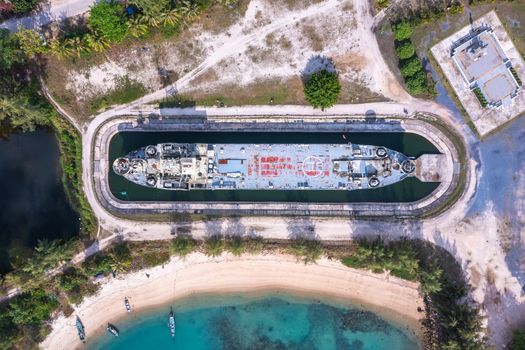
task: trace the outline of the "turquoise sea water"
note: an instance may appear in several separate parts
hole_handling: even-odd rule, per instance
[[[105,334],[95,340],[91,339],[87,346],[88,350],[185,349],[197,350],[212,349],[263,349],[267,350],[278,349],[305,349],[402,350],[418,349],[416,341],[398,328],[371,312],[356,308],[344,308],[332,306],[315,301],[280,295],[272,295],[263,298],[251,299],[238,297],[200,298],[173,304],[177,326],[174,340],[170,335],[167,316],[169,307],[142,315],[130,314],[128,318],[115,323],[121,333],[118,338]]]

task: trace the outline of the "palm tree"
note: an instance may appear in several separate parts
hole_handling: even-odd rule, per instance
[[[138,38],[145,35],[148,31],[148,25],[147,25],[143,23],[140,17],[136,19],[128,21],[127,23],[127,27],[128,33],[132,36],[136,38]]]
[[[86,45],[82,38],[78,37],[73,37],[75,38],[69,38],[65,40],[69,45],[72,49],[72,53],[78,57],[80,57],[82,53],[86,52],[86,53],[90,52],[91,49]]]
[[[164,25],[168,25],[173,26],[179,23],[181,19],[181,12],[177,9],[173,9],[162,15],[163,16],[162,21]]]
[[[43,37],[34,30],[26,29],[18,31],[16,35],[19,40],[21,48],[24,52],[29,58],[34,58],[36,55],[44,53],[46,51],[46,47],[44,43]]]
[[[89,33],[84,35],[83,39],[86,47],[95,52],[101,52],[110,47],[110,44],[108,40],[102,36],[97,36]]]
[[[200,13],[200,11],[199,7],[196,3],[188,1],[189,0],[181,0],[180,5],[180,9],[184,23],[185,25],[189,25],[193,20],[197,19]]]
[[[143,14],[142,15],[138,17],[140,23],[145,24],[149,26],[157,28],[160,24],[161,23],[159,17],[153,15]]]
[[[71,57],[74,55],[74,51],[70,45],[70,43],[66,41],[61,41],[57,39],[53,39],[50,43],[49,48],[51,53],[60,59]]]

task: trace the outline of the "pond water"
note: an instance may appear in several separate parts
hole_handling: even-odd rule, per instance
[[[36,244],[38,240],[46,238],[50,240],[62,238],[69,238],[79,233],[79,218],[68,202],[62,186],[58,144],[53,133],[44,129],[33,132],[18,134],[13,134],[0,141],[0,274],[11,270],[10,262],[18,256],[23,257],[28,255]]]
[[[334,350],[339,349],[372,350],[406,350],[419,349],[416,338],[374,313],[350,306],[342,308],[329,305],[313,300],[303,299],[286,295],[269,295],[261,298],[231,297],[204,297],[174,304],[176,327],[175,338],[171,338],[168,326],[168,317],[169,307],[142,315],[129,314],[128,319],[115,323],[120,332],[120,336],[116,338],[106,333],[87,345],[88,350],[181,349],[195,350],[272,349],[311,349]]]
[[[171,191],[149,188],[135,184],[116,174],[110,168],[109,173],[109,187],[115,197],[124,201],[240,201],[263,202],[410,202],[423,198],[428,195],[437,187],[439,183],[423,183],[415,178],[408,178],[393,185],[372,190],[356,190],[352,191],[336,190],[214,190]],[[408,133],[307,133],[301,132],[271,133],[249,132],[119,132],[110,141],[109,159],[111,165],[116,158],[127,154],[131,151],[147,145],[168,142],[235,143],[289,143],[308,144],[321,143],[341,144],[350,142],[359,144],[382,145],[387,147],[415,157],[425,153],[439,153],[435,147],[427,140],[419,135]]]

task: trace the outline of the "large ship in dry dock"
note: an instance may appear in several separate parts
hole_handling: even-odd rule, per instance
[[[132,182],[146,187],[171,190],[210,189],[215,190],[226,189],[273,190],[348,190],[378,188],[392,184],[414,175],[416,168],[415,160],[399,152],[380,146],[349,144],[212,144],[190,143],[162,143],[141,148],[115,160],[113,166],[115,172]]]

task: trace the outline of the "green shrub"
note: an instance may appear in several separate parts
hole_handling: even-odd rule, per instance
[[[393,29],[395,40],[400,41],[402,41],[410,38],[413,32],[413,29],[410,23],[405,21],[403,21],[392,25]]]
[[[5,350],[13,349],[16,342],[21,338],[18,329],[17,324],[14,323],[13,320],[8,313],[8,305],[0,305],[0,349]]]
[[[133,260],[131,252],[127,243],[119,243],[111,249],[110,253],[111,255],[111,263],[112,271],[125,272],[130,270],[132,265]]]
[[[184,257],[191,253],[195,250],[197,246],[197,242],[189,235],[179,235],[171,241],[170,250],[172,254],[177,256]]]
[[[263,251],[264,247],[264,242],[262,237],[251,237],[249,238],[248,238],[245,244],[246,246],[246,251],[250,254],[259,254]]]
[[[242,237],[237,235],[230,237],[227,238],[226,243],[226,250],[230,252],[234,255],[237,256],[241,256],[246,250],[246,246],[244,241]]]
[[[12,4],[14,13],[20,14],[29,12],[36,8],[39,2],[39,0],[11,0],[10,3]]]
[[[463,13],[463,8],[462,4],[458,3],[459,4],[452,4],[449,8],[449,12],[452,14],[459,14]]]
[[[407,60],[401,62],[401,66],[400,69],[402,76],[406,78],[407,77],[413,76],[417,73],[421,71],[422,71],[422,66],[421,62],[417,56],[415,56]]]
[[[428,91],[427,84],[427,77],[425,72],[424,71],[420,71],[413,75],[414,76],[407,77],[405,82],[408,89],[410,93],[415,95],[420,94],[421,94]]]
[[[143,262],[143,266],[144,268],[148,268],[157,266],[162,265],[170,261],[170,255],[168,251],[150,251],[152,252],[148,252],[142,253]]]
[[[60,151],[60,161],[63,174],[62,178],[63,186],[71,204],[80,215],[81,223],[80,231],[84,235],[89,236],[95,233],[97,226],[97,221],[89,203],[84,195],[82,179],[82,143],[78,131],[63,118],[54,113],[51,119],[58,140]]]
[[[487,107],[488,103],[485,96],[484,95],[479,87],[477,87],[472,90],[475,95],[483,108]]]
[[[160,26],[159,28],[161,32],[165,38],[170,38],[180,33],[180,24],[176,23],[178,24],[173,25],[169,25],[165,24]]]
[[[519,86],[523,85],[522,84],[522,82],[514,67],[511,67],[510,70],[511,73],[514,77]]]
[[[46,52],[46,47],[42,38],[40,34],[33,30],[27,29],[22,29],[17,32],[16,35],[19,41],[21,50],[23,51],[28,58],[32,58],[42,53]]]
[[[102,0],[95,3],[90,9],[90,13],[88,21],[89,26],[95,31],[107,39],[111,42],[121,42],[125,37],[127,33],[127,27],[124,15],[124,7],[119,2],[112,0],[108,1]]]
[[[94,275],[101,273],[107,274],[113,271],[112,262],[113,260],[111,256],[103,253],[98,253],[85,260],[83,264],[84,267],[89,274]]]
[[[79,291],[81,286],[82,285],[88,283],[88,277],[82,273],[75,267],[70,267],[72,268],[67,269],[64,273],[59,276],[59,286],[64,292]]]
[[[383,9],[388,7],[390,3],[390,1],[388,0],[376,0],[376,7],[380,9]]]
[[[415,55],[415,48],[413,44],[409,41],[407,41],[399,45],[396,49],[396,51],[398,58],[402,60],[407,59]]]
[[[525,331],[514,331],[513,334],[513,339],[512,344],[510,349],[513,350],[525,350]]]
[[[376,273],[381,273],[386,270],[391,271],[392,275],[409,280],[416,280],[419,272],[419,264],[414,250],[409,245],[397,244],[399,245],[390,244],[386,244],[379,238],[373,240],[365,239],[357,241],[357,246],[355,251],[352,255],[342,259],[342,263],[347,266],[362,269],[369,269]]]
[[[315,108],[320,108],[322,109],[327,108],[333,105],[337,102],[341,89],[337,73],[329,72],[326,70],[322,70],[313,74],[306,83],[304,90],[306,100]]]
[[[172,0],[131,0],[129,3],[137,7],[141,10],[144,15],[158,18],[165,14],[169,10],[172,5]]]
[[[298,260],[302,260],[305,264],[309,263],[313,263],[317,261],[321,257],[323,253],[323,248],[320,241],[314,239],[296,238],[289,247],[289,251],[292,255],[296,256]]]
[[[221,236],[218,235],[214,235],[209,237],[204,241],[204,246],[205,254],[208,256],[212,257],[216,257],[221,255],[225,248],[224,246],[224,242]]]
[[[95,112],[113,105],[127,103],[135,100],[141,97],[145,94],[146,90],[142,84],[138,82],[132,81],[126,76],[118,82],[115,89],[111,91],[106,95],[98,98],[91,102],[90,107],[91,112]]]
[[[50,318],[52,312],[58,308],[59,304],[55,297],[46,293],[45,289],[36,289],[16,297],[12,300],[10,302],[8,314],[16,324],[23,325],[32,324],[37,325]]]

